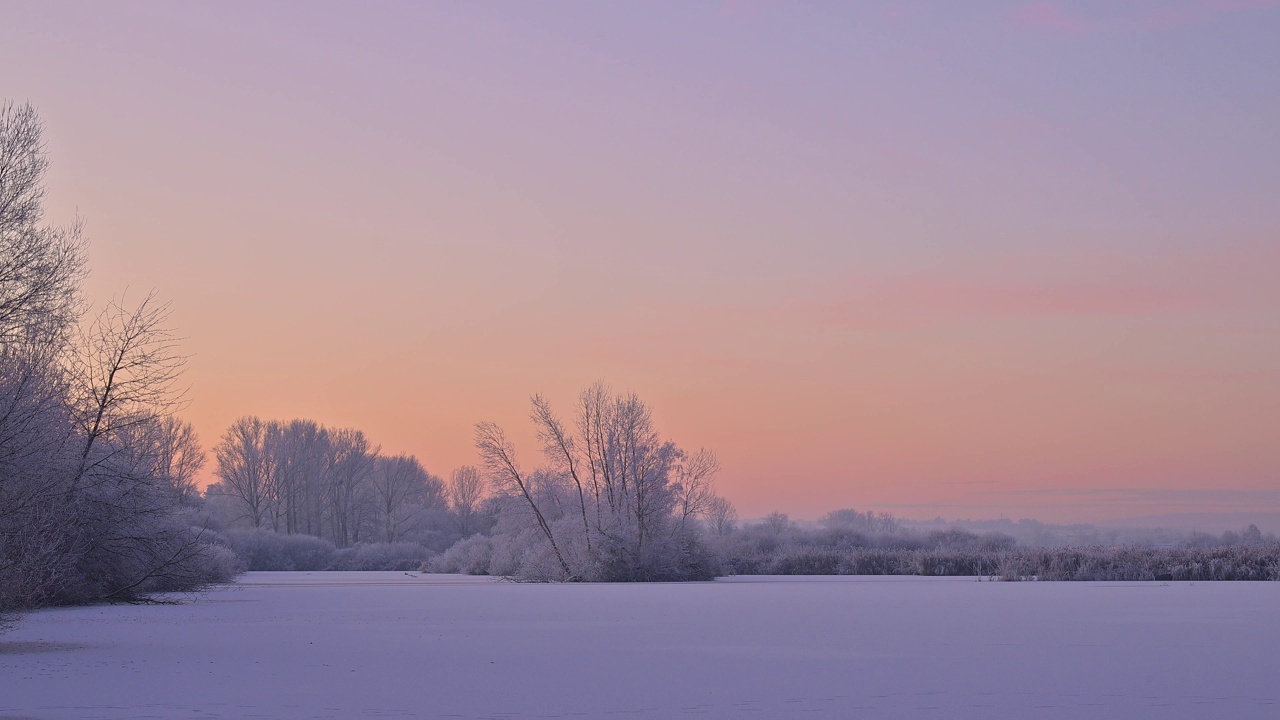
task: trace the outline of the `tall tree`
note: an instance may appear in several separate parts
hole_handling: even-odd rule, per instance
[[[330,439],[328,430],[313,421],[296,419],[285,423],[270,423],[268,443],[276,475],[275,484],[284,519],[284,532],[321,535],[322,522],[321,501],[325,481]]]
[[[738,518],[738,514],[733,504],[728,499],[718,495],[714,495],[708,500],[705,512],[705,517],[713,534],[719,536],[723,536],[733,532]]]
[[[180,505],[189,506],[198,503],[199,493],[196,483],[197,475],[206,463],[205,453],[193,425],[173,415],[155,417],[152,421],[137,426],[131,441],[150,457],[152,464],[152,472],[157,478],[162,479]]]
[[[459,534],[464,538],[471,535],[473,528],[473,519],[483,498],[483,483],[479,470],[473,466],[465,465],[456,469],[451,473],[448,491],[448,495],[450,507],[457,521]]]
[[[362,431],[350,429],[339,429],[330,432],[329,454],[326,469],[326,507],[331,540],[339,547],[347,547],[360,541],[362,532],[368,529],[367,522],[373,518],[374,508],[370,480],[378,448],[372,447]]]
[[[224,493],[240,501],[245,515],[255,528],[260,528],[270,519],[275,496],[273,463],[267,442],[268,426],[259,417],[247,416],[238,419],[230,426],[214,449],[217,464],[216,471]]]
[[[370,482],[377,505],[382,541],[391,543],[402,539],[404,532],[420,520],[425,512],[435,507],[441,502],[443,494],[443,482],[426,471],[416,457],[409,455],[399,455],[391,457],[378,456],[375,460]]]

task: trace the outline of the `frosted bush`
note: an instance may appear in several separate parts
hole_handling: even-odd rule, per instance
[[[332,563],[335,553],[335,546],[328,541],[311,535],[285,535],[266,530],[231,530],[226,533],[227,543],[250,571],[316,571],[325,569]]]
[[[934,538],[935,547],[907,548],[856,547],[847,549],[804,544],[795,539],[771,552],[743,538],[718,539],[715,546],[727,571],[737,574],[760,574],[978,576],[1012,580],[1078,581],[1225,580],[1280,580],[1280,544],[1203,548],[1104,547],[1009,549],[1005,540],[979,542],[953,536],[943,543]],[[944,544],[967,546],[960,549],[935,546]]]
[[[231,549],[223,545],[211,542],[203,542],[192,548],[186,564],[192,569],[188,574],[159,578],[148,586],[147,592],[160,592],[185,591],[208,584],[229,582],[237,575],[245,570],[245,565]]]
[[[459,541],[443,553],[424,562],[421,567],[424,572],[465,574],[472,575],[490,575],[490,565],[493,552],[493,545],[489,536],[475,535]]]
[[[425,547],[415,543],[397,542],[399,543],[379,543],[365,544],[336,551],[327,569],[349,571],[411,571],[419,569],[430,553]]]

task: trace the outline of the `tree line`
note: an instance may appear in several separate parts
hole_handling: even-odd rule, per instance
[[[714,492],[713,481],[720,464],[709,450],[686,451],[657,431],[650,407],[634,394],[614,392],[601,382],[582,391],[570,419],[561,419],[542,395],[531,398],[531,415],[541,447],[540,463],[527,469],[501,427],[485,421],[476,425],[476,448],[482,465],[457,468],[447,483],[431,473],[412,455],[385,456],[359,430],[327,428],[310,420],[268,421],[248,416],[235,421],[214,448],[216,481],[204,493],[211,514],[224,527],[320,537],[339,549],[374,543],[415,542],[436,553],[460,544],[488,543],[504,559],[500,574],[539,580],[673,580],[713,578],[718,566],[704,542],[704,528],[727,533],[737,518],[731,503]],[[255,568],[254,558],[276,558],[282,568],[313,563],[315,545],[246,538],[241,541],[247,565]],[[381,554],[393,563],[403,556],[389,550]]]
[[[326,427],[311,420],[265,421],[256,417],[243,417],[234,422],[214,448],[216,482],[207,487],[205,497],[216,507],[224,525],[244,526],[291,535],[302,534],[325,538],[340,549],[368,542],[394,543],[408,540],[434,546],[453,535],[464,536],[475,530],[485,488],[475,467],[464,466],[452,472],[448,483],[426,470],[414,455],[383,455],[361,430]]]

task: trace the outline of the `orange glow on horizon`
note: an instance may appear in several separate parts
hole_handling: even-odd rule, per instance
[[[809,519],[843,506],[911,517],[1024,517],[1071,522],[1183,511],[1280,510],[1280,242],[1280,142],[1277,138],[1280,4],[1198,4],[1177,15],[1142,5],[1094,12],[1055,2],[905,10],[892,3],[815,8],[618,5],[532,8],[521,4],[357,7],[336,2],[246,9],[232,5],[66,5],[53,1],[16,9],[0,33],[0,64],[13,69],[4,92],[39,106],[51,155],[48,221],[84,217],[91,248],[90,299],[153,287],[172,303],[189,361],[190,419],[208,448],[239,415],[359,428],[386,452],[415,454],[437,476],[474,461],[472,425],[492,419],[513,434],[526,465],[538,462],[526,400],[538,391],[566,412],[578,390],[599,378],[637,393],[654,408],[660,429],[684,447],[713,449],[724,466],[718,484],[746,518],[778,510]]]

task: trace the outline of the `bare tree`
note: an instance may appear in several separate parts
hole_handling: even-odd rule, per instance
[[[677,514],[682,526],[691,518],[697,515],[705,515],[709,509],[709,503],[716,497],[712,481],[721,468],[715,454],[701,447],[696,453],[682,455],[674,469],[675,482],[671,485],[676,501]]]
[[[274,473],[267,445],[267,424],[257,417],[250,416],[237,419],[224,434],[214,451],[217,464],[216,472],[225,493],[239,500],[243,505],[245,516],[251,521],[254,528],[260,528],[269,517],[275,494],[273,485]]]
[[[572,449],[581,448],[582,456],[578,463],[590,475],[588,485],[597,499],[596,532],[610,540],[611,552],[626,555],[626,562],[637,568],[645,564],[645,546],[660,525],[669,517],[676,501],[670,486],[672,473],[682,453],[673,443],[662,440],[653,423],[651,409],[633,393],[615,396],[606,384],[598,382],[580,394],[576,424],[579,436],[566,445]]]
[[[196,484],[197,475],[206,463],[205,453],[192,424],[172,415],[159,417],[138,426],[133,442],[150,454],[153,464],[153,474],[165,482],[180,505],[189,506],[197,502],[199,494]]]
[[[374,504],[369,482],[378,448],[371,446],[366,436],[360,430],[341,429],[330,431],[329,455],[325,475],[327,479],[325,505],[330,527],[330,538],[338,547],[347,547],[361,540],[361,532],[374,513]]]
[[[463,537],[470,537],[473,519],[483,498],[483,485],[480,471],[473,466],[465,465],[454,470],[451,474],[448,489],[449,504],[457,520],[459,533]]]
[[[276,475],[275,485],[278,502],[284,518],[284,531],[289,534],[302,533],[318,535],[322,533],[323,488],[328,479],[327,474],[330,438],[328,430],[313,421],[296,419],[285,423],[270,423],[267,440]]]
[[[487,422],[477,426],[477,443],[485,468],[499,489],[522,499],[562,567],[566,578],[629,580],[704,576],[708,568],[697,567],[700,548],[696,527],[685,521],[703,511],[711,492],[711,480],[719,466],[712,454],[704,450],[688,455],[657,432],[650,408],[634,394],[616,394],[599,382],[581,393],[572,425],[561,420],[542,396],[533,396],[531,416],[549,466],[525,474],[515,461],[515,451],[499,427]]]
[[[791,527],[791,522],[788,515],[779,511],[775,511],[764,517],[763,524],[767,527],[774,533],[779,535]]]
[[[177,352],[178,339],[169,327],[171,308],[169,303],[160,303],[152,291],[132,311],[116,300],[107,305],[81,337],[81,345],[72,362],[71,390],[83,443],[76,479],[84,477],[95,448],[101,440],[170,413],[180,405],[184,392],[174,389],[187,359]]]
[[[562,423],[552,410],[548,402],[540,395],[534,395],[531,402],[532,406],[531,418],[535,424],[539,440],[543,443],[544,451],[553,464],[557,465],[572,481],[577,495],[584,539],[588,552],[590,552],[592,531],[589,522],[583,483],[578,471],[580,462],[577,443],[566,431]]]
[[[79,513],[68,526],[77,564],[78,587],[73,594],[83,599],[129,598],[153,588],[183,585],[204,572],[201,567],[218,553],[178,512],[178,504],[146,432],[179,407],[184,393],[175,387],[186,361],[177,351],[177,339],[169,327],[170,308],[151,293],[133,308],[112,301],[83,332],[69,365],[69,402],[80,447],[75,469],[63,494],[67,505]]]
[[[496,488],[503,492],[514,492],[525,500],[536,519],[539,528],[548,542],[565,577],[574,579],[575,575],[570,568],[541,509],[533,496],[530,485],[522,473],[515,457],[515,448],[508,440],[500,427],[493,423],[484,422],[476,424],[476,447],[481,457],[482,464]]]
[[[21,341],[57,342],[80,314],[80,284],[85,273],[85,247],[79,222],[64,228],[39,226],[43,215],[44,177],[49,164],[42,138],[42,125],[33,107],[5,101],[0,107],[0,345]]]
[[[389,543],[400,540],[405,529],[418,521],[426,510],[433,508],[441,502],[443,494],[443,482],[426,471],[416,457],[409,455],[398,455],[391,457],[376,457],[370,482],[377,502],[383,541]]]
[[[705,516],[710,526],[712,533],[719,536],[727,535],[734,530],[738,516],[737,512],[731,501],[721,496],[715,495],[708,500],[705,512]]]

